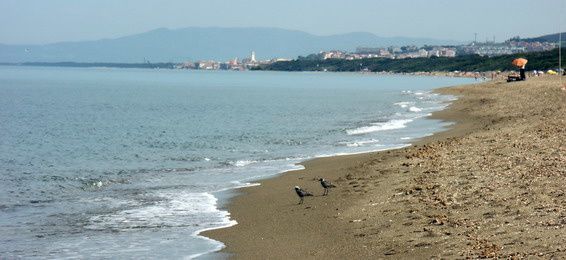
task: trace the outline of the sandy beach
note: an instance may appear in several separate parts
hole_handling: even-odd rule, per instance
[[[315,159],[304,163],[305,170],[289,172],[260,182],[260,186],[245,188],[229,204],[228,209],[238,224],[232,227],[204,232],[203,235],[226,243],[225,253],[235,259],[285,259],[294,258],[369,259],[477,258],[486,257],[512,258],[517,257],[566,258],[566,113],[566,92],[560,89],[557,76],[530,78],[526,82],[507,83],[500,81],[439,89],[439,93],[454,95],[460,97],[448,109],[432,114],[436,118],[457,123],[448,130],[423,139],[406,148],[375,153]],[[292,189],[297,184],[316,195],[306,198],[304,204],[298,205],[298,198]],[[318,181],[321,176],[337,185],[327,196],[322,196],[323,190]]]

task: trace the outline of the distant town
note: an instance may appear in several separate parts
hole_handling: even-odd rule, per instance
[[[476,55],[490,57],[520,53],[527,53],[548,51],[557,48],[558,44],[554,42],[525,40],[516,37],[503,42],[498,43],[494,41],[479,42],[475,41],[469,44],[456,46],[393,46],[385,48],[363,47],[358,47],[355,52],[350,52],[339,50],[328,50],[306,56],[299,56],[296,60],[325,60],[329,59],[346,60],[355,60],[376,58],[393,59],[421,58],[444,57],[452,57],[468,55]],[[223,62],[211,60],[187,61],[177,64],[174,68],[181,69],[206,70],[235,70],[239,71],[252,69],[259,66],[272,64],[276,62],[293,60],[290,58],[275,58],[267,60],[257,60],[255,51],[251,51],[250,56],[242,59],[236,58]]]
[[[354,51],[334,50],[324,50],[304,56],[292,57],[279,57],[268,59],[258,59],[255,51],[251,48],[249,56],[241,58],[237,57],[226,61],[204,60],[187,60],[183,62],[152,62],[146,59],[141,63],[83,62],[36,62],[0,63],[0,65],[80,67],[136,68],[159,69],[245,71],[250,70],[293,71],[363,72],[402,73],[458,72],[460,74],[469,72],[475,75],[479,72],[513,71],[515,67],[510,64],[510,60],[520,56],[529,60],[529,70],[549,70],[560,71],[559,65],[556,59],[559,52],[558,48],[559,34],[552,34],[534,38],[523,38],[515,37],[503,42],[488,41],[480,42],[475,40],[468,44],[456,45],[393,46],[383,47],[359,46]],[[564,47],[566,42],[561,42]],[[566,48],[562,47],[563,53]]]
[[[292,59],[279,58],[275,58],[270,60],[265,60],[261,61],[256,59],[255,51],[252,51],[249,57],[240,60],[237,58],[224,62],[212,61],[214,60],[199,61],[191,62],[193,61],[188,61],[181,63],[176,66],[177,69],[185,69],[208,70],[236,70],[238,71],[251,69],[260,65],[266,65],[274,63],[280,61],[288,61]]]

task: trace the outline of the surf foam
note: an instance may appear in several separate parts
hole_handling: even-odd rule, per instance
[[[413,106],[411,106],[408,110],[411,112],[421,112],[423,109]]]
[[[391,120],[387,122],[379,123],[373,123],[369,126],[360,127],[355,129],[347,130],[345,131],[349,135],[361,135],[370,133],[374,132],[390,130],[405,128],[407,123],[411,122],[414,120],[412,119],[398,119],[394,120]]]

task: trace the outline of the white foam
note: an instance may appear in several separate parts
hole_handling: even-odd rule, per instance
[[[257,163],[257,161],[253,160],[239,160],[235,162],[231,162],[231,164],[237,167],[242,167],[255,163]]]
[[[381,131],[398,129],[405,128],[407,123],[408,123],[414,120],[412,119],[399,119],[395,120],[392,120],[387,122],[379,123],[372,123],[371,126],[366,126],[355,129],[345,131],[349,135],[358,135],[367,134],[369,133]]]
[[[339,143],[348,147],[358,147],[367,145],[372,144],[378,143],[380,141],[376,139],[372,139],[368,140],[363,140],[351,142],[345,142]]]
[[[91,216],[90,220],[90,224],[86,226],[87,229],[100,230],[105,230],[109,229],[123,231],[139,228],[183,227],[196,223],[201,223],[206,219],[206,225],[210,227],[215,227],[235,224],[235,221],[229,219],[230,212],[220,210],[216,207],[217,203],[217,199],[210,193],[195,193],[174,191],[176,192],[159,192],[154,195],[163,198],[163,200],[151,205],[147,205],[136,208],[124,210],[108,214]]]
[[[225,247],[224,243],[205,237],[198,235],[205,231],[229,227],[238,224],[235,220],[230,219],[230,213],[226,211],[218,209],[217,204],[218,199],[209,193],[197,193],[173,191],[168,192],[159,192],[153,195],[163,198],[163,200],[152,205],[148,205],[107,214],[92,216],[89,220],[90,224],[85,227],[86,229],[97,230],[116,230],[122,232],[126,232],[142,228],[147,229],[169,227],[177,227],[189,229],[194,229],[192,236],[205,240],[214,245],[214,248],[187,257],[189,260],[209,253],[218,251]],[[238,185],[239,187],[259,185],[259,184],[246,183]]]
[[[423,109],[413,106],[411,106],[408,110],[411,112],[421,112]]]
[[[410,105],[414,103],[415,102],[397,102],[393,104],[396,105],[402,108],[406,108]]]

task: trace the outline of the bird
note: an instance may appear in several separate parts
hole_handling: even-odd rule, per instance
[[[331,188],[337,187],[331,183],[331,182],[324,179],[325,178],[320,178],[319,180],[321,184],[321,185],[324,189],[324,191],[323,196],[329,195],[328,194],[329,190]]]
[[[296,186],[294,187],[295,191],[300,198],[299,204],[302,204],[305,196],[313,196],[312,194],[302,189],[298,186]]]

